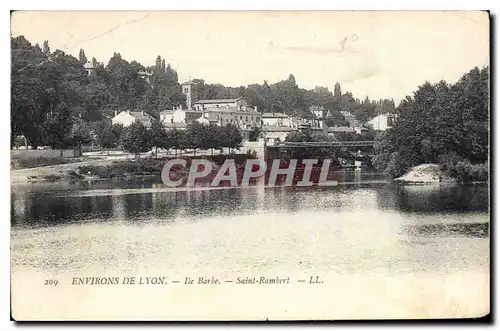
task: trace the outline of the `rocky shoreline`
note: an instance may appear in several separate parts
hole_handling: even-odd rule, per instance
[[[430,163],[428,164],[423,164],[413,167],[405,174],[399,177],[394,179],[394,182],[406,185],[423,185],[445,183],[451,184],[452,183],[456,183],[456,180],[452,178],[445,175],[441,170],[439,165]]]

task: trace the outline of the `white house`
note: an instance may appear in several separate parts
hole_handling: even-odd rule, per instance
[[[208,107],[203,110],[204,117],[208,119],[212,123],[223,126],[230,124],[235,125],[242,129],[250,129],[256,127],[261,127],[261,122],[262,114],[258,112],[256,107],[252,108],[245,106],[243,108],[234,106],[229,106],[228,105],[221,107]]]
[[[165,124],[180,123],[189,124],[203,116],[203,112],[191,109],[182,109],[182,107],[180,107],[170,110],[165,110],[160,113],[160,121]]]
[[[261,114],[254,108],[246,107],[242,110],[235,106],[225,105],[227,106],[201,108],[203,110],[177,108],[173,110],[165,110],[160,113],[160,120],[165,124],[184,123],[189,124],[202,118],[206,119],[209,123],[222,126],[229,124],[234,125],[242,129],[249,129],[261,126]]]
[[[142,111],[138,112],[127,110],[128,111],[123,111],[119,113],[115,111],[115,115],[112,119],[112,124],[120,124],[126,127],[138,120],[146,127],[150,127],[151,123],[154,118],[150,115]]]
[[[394,125],[396,119],[396,115],[392,114],[380,114],[368,122],[373,128],[374,130],[379,131],[384,131],[390,128]]]
[[[89,76],[94,73],[96,69],[91,62],[87,62],[84,64],[84,68],[86,71],[88,76]]]
[[[241,97],[233,99],[219,99],[199,100],[193,103],[193,108],[197,110],[201,111],[208,108],[221,108],[226,107],[235,108],[240,111],[247,111],[248,103]]]
[[[281,126],[292,127],[292,122],[288,115],[281,113],[263,113],[262,116],[262,124],[266,126]]]

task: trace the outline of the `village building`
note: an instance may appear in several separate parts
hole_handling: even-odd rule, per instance
[[[231,124],[235,125],[239,128],[244,129],[249,129],[261,126],[262,114],[258,112],[256,106],[254,109],[243,106],[232,106],[226,105],[222,107],[213,106],[205,108],[202,110],[204,117],[209,118],[211,122],[222,126],[223,125]]]
[[[247,101],[241,97],[237,98],[221,99],[195,100],[194,93],[197,83],[193,81],[189,81],[182,84],[182,92],[186,97],[187,109],[182,109],[182,106],[171,110],[165,110],[160,113],[160,119],[162,123],[167,124],[182,123],[189,124],[195,121],[222,126],[229,125],[235,125],[243,131],[252,129],[261,126],[262,114],[258,112],[257,107],[250,107]]]
[[[355,132],[359,134],[363,131],[366,130],[361,123],[357,120],[353,114],[348,111],[341,111],[341,113],[344,117],[346,121],[349,125],[351,127],[355,130]]]
[[[368,123],[374,130],[379,131],[385,131],[390,128],[394,126],[397,116],[394,114],[381,114],[379,115],[378,115],[368,122]]]
[[[305,127],[313,129],[322,129],[324,125],[324,121],[323,119],[315,118],[310,119],[308,118],[296,117],[292,117],[291,120],[292,124],[291,127],[294,128],[300,129]]]
[[[267,126],[279,126],[292,127],[292,122],[289,116],[283,113],[263,113],[262,116],[262,125]]]
[[[193,108],[197,110],[201,111],[208,108],[225,108],[223,107],[235,108],[240,111],[246,111],[249,106],[246,100],[241,97],[237,98],[229,99],[215,99],[199,100],[193,103]]]
[[[275,142],[281,142],[285,141],[287,136],[292,132],[296,131],[298,130],[291,127],[285,126],[274,126],[264,125],[261,129],[262,135],[266,142],[272,141]]]
[[[195,96],[194,90],[197,83],[191,80],[181,84],[181,90],[184,95],[185,95],[186,99],[186,104],[188,109],[191,109],[194,101],[193,99]]]
[[[126,110],[128,111],[123,111],[118,114],[115,110],[115,115],[112,119],[112,125],[120,124],[126,127],[130,125],[136,121],[140,121],[144,126],[149,127],[151,126],[152,121],[155,118],[148,114],[143,111],[134,111]]]
[[[180,106],[174,109],[170,110],[165,110],[160,113],[160,121],[164,124],[169,124],[178,123],[189,124],[203,116],[203,113],[199,111],[191,109],[184,109]]]
[[[164,123],[180,123],[189,124],[201,118],[203,118],[211,124],[222,126],[229,124],[234,125],[241,129],[250,129],[261,126],[261,115],[256,109],[249,110],[249,109],[241,111],[234,107],[225,106],[227,107],[210,107],[200,111],[193,109],[183,109],[180,107],[173,110],[165,110],[160,113],[160,120]]]
[[[94,74],[96,69],[91,62],[88,62],[84,64],[84,68],[86,71],[88,76],[90,76]]]

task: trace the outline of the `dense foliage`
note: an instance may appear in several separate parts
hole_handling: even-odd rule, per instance
[[[94,144],[106,148],[121,147],[135,154],[153,148],[206,149],[225,147],[235,148],[241,145],[242,137],[237,128],[232,126],[225,127],[205,126],[195,123],[185,131],[167,130],[156,120],[149,131],[138,123],[126,128],[109,125],[115,111],[139,109],[157,118],[160,111],[185,104],[185,97],[181,92],[177,73],[159,55],[154,66],[146,67],[135,61],[128,62],[117,53],[105,64],[91,58],[92,69],[88,69],[89,59],[82,48],[77,58],[59,50],[52,51],[47,41],[41,46],[31,44],[22,36],[11,39],[11,146],[25,144],[15,137],[23,135],[32,147],[47,145],[54,148]],[[328,126],[351,125],[340,112],[347,111],[354,115],[356,120],[363,123],[380,113],[398,113],[395,127],[377,136],[376,155],[372,161],[376,167],[396,177],[402,174],[411,167],[423,163],[439,163],[445,173],[464,181],[486,178],[489,144],[489,68],[473,68],[456,83],[451,85],[443,81],[436,84],[425,83],[417,89],[414,95],[403,100],[397,108],[392,100],[357,99],[349,92],[342,93],[340,84],[336,84],[333,92],[323,86],[308,90],[300,88],[291,73],[287,79],[271,84],[267,83],[229,88],[219,84],[208,84],[198,79],[193,92],[195,99],[232,98],[242,96],[261,112],[279,112],[306,118],[315,117],[310,108],[322,109]],[[300,133],[294,133],[289,138],[310,141],[321,141],[333,138],[326,136],[310,137]],[[374,132],[370,131],[358,139],[370,140]],[[260,132],[256,130],[251,133],[251,140],[258,139]],[[339,134],[336,138],[342,140],[357,139],[356,137],[343,137]],[[313,154],[319,151],[309,150]],[[325,155],[331,154],[324,150]]]
[[[489,67],[481,68],[475,68],[461,77],[456,84],[449,84],[443,81],[436,84],[426,83],[419,87],[412,97],[407,97],[398,107],[399,117],[394,127],[378,137],[378,142],[376,148],[377,154],[374,158],[373,163],[379,169],[387,172],[394,177],[400,176],[411,167],[423,163],[439,163],[448,174],[463,181],[483,178],[487,167],[489,143]]]
[[[98,128],[97,122],[105,123],[113,116],[115,110],[134,109],[139,108],[155,116],[161,110],[171,108],[185,102],[185,98],[181,91],[176,72],[159,57],[154,67],[146,68],[135,61],[129,62],[123,59],[119,53],[115,53],[106,66],[93,58],[91,62],[94,68],[87,72],[85,66],[87,59],[82,49],[78,59],[59,50],[51,52],[48,42],[44,42],[43,49],[36,45],[31,45],[23,36],[15,38],[11,38],[11,86],[11,136],[12,144],[16,136],[23,135],[27,138],[28,144],[34,147],[45,145],[53,147],[75,146],[79,141],[72,138],[71,133],[79,130],[73,128],[74,125]],[[140,74],[148,70],[151,74],[149,84]],[[110,138],[109,132],[104,132],[108,135],[101,136]],[[113,143],[104,143],[101,145],[113,145]],[[97,134],[95,129],[92,134]]]
[[[174,149],[178,150],[193,149],[195,154],[197,149],[201,149],[205,150],[223,148],[240,148],[243,139],[239,130],[233,125],[222,126],[212,125],[205,125],[195,122],[187,126],[187,130],[166,130],[162,124],[158,121],[153,121],[151,128],[147,129],[141,122],[137,121],[128,127],[124,128],[121,137],[121,145],[124,150],[133,154],[137,154],[150,151],[153,147],[167,149]]]
[[[299,88],[294,77],[291,73],[288,78],[271,85],[266,81],[262,84],[251,84],[246,87],[242,86],[236,88],[228,87],[218,84],[206,84],[203,80],[197,79],[193,80],[196,84],[193,92],[195,99],[209,99],[236,98],[242,96],[251,104],[255,106],[262,112],[270,112],[283,113],[293,116],[297,116],[305,118],[313,118],[310,107],[315,106],[324,108],[323,116],[329,115],[326,123],[331,126],[339,126],[348,125],[340,111],[349,111],[361,122],[365,122],[374,117],[379,113],[395,113],[395,105],[393,100],[384,99],[377,101],[371,101],[366,97],[363,101],[354,98],[350,91],[342,94],[340,84],[337,83],[333,94],[327,87],[317,87],[311,90]]]
[[[103,128],[96,122],[104,122],[113,116],[115,110],[139,109],[157,117],[160,111],[180,105],[185,105],[185,97],[181,91],[177,73],[159,55],[154,66],[147,67],[135,61],[127,62],[119,53],[115,53],[106,65],[93,58],[90,61],[82,48],[77,59],[60,50],[51,51],[47,40],[41,49],[38,44],[32,45],[22,36],[11,38],[11,53],[12,57],[11,74],[12,81],[11,122],[11,145],[14,145],[15,136],[24,135],[32,147],[47,145],[53,147],[66,147],[84,142],[72,136],[72,132],[79,131],[73,125],[81,127],[89,123],[95,129],[87,135],[98,135],[104,147],[116,145],[109,128]],[[323,107],[323,115],[327,115],[326,123],[331,126],[349,125],[340,111],[350,111],[360,122],[365,122],[379,113],[394,112],[395,108],[392,100],[371,101],[367,98],[363,101],[356,99],[348,92],[342,94],[340,84],[336,85],[333,93],[324,87],[317,87],[311,90],[299,88],[291,73],[288,78],[271,85],[265,81],[262,85],[256,84],[234,88],[216,84],[207,84],[202,80],[193,80],[198,83],[193,90],[195,99],[234,98],[242,96],[262,112],[281,112],[289,115],[310,118],[314,116],[310,110],[310,106]],[[96,128],[105,131],[98,134]],[[93,69],[87,68],[90,63]]]

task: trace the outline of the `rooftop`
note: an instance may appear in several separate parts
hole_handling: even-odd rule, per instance
[[[146,121],[154,119],[154,117],[145,112],[135,112],[131,111],[130,114],[131,115],[137,119],[141,120],[142,121]]]
[[[191,80],[188,81],[181,84],[182,85],[196,85],[197,83]]]
[[[202,112],[194,109],[168,109],[167,110],[163,110],[161,113],[160,111],[160,115],[171,115],[175,112],[179,110],[182,111],[190,113],[200,113]]]
[[[231,99],[217,99],[199,100],[194,103],[195,104],[201,104],[220,103],[233,103],[243,98],[240,97],[239,98]]]
[[[237,107],[227,107],[223,106],[225,107],[211,107],[205,108],[204,112],[214,112],[216,111],[221,112],[219,111],[228,112],[237,112],[243,114],[251,114],[255,116],[260,114],[259,112],[250,107],[247,107],[246,110],[239,110],[239,108]]]
[[[135,111],[122,111],[116,116],[118,116],[123,113],[127,113],[136,119],[142,121],[148,121],[152,119],[154,119],[154,117],[150,115],[145,112]]]
[[[268,118],[288,118],[289,116],[285,114],[281,113],[263,113],[262,116],[263,118],[267,117]]]

